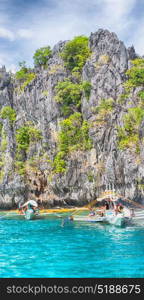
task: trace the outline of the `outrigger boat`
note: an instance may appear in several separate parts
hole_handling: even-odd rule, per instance
[[[26,220],[30,220],[34,219],[39,215],[38,206],[37,202],[34,200],[29,200],[20,207],[22,209],[22,213],[23,213]]]
[[[106,223],[117,226],[122,226],[126,225],[130,223],[132,219],[132,211],[126,207],[125,207],[121,205],[121,210],[118,210],[119,197],[115,195],[113,191],[108,191],[104,193],[100,198],[96,199],[96,203],[103,202],[104,202],[105,207],[103,207],[99,209],[93,209],[93,211],[88,215],[83,216],[73,215],[73,220],[76,221],[87,222],[98,223],[96,222]]]
[[[90,215],[86,216],[74,216],[73,219],[75,221],[88,222],[93,223],[102,222],[106,222],[106,218],[103,216],[97,216],[99,215],[93,216],[88,216]]]

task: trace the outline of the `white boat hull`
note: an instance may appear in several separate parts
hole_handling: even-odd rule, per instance
[[[116,215],[112,214],[114,213],[110,213],[106,215],[106,220],[109,224],[121,227],[129,223],[131,219],[132,218],[127,217],[126,218],[123,214],[119,213]]]
[[[105,222],[105,220],[106,222],[105,217],[99,217],[91,216],[93,217],[86,216],[82,217],[82,216],[77,217],[79,216],[75,216],[73,219],[74,221],[89,222],[95,223],[98,222]]]
[[[36,216],[34,211],[32,210],[34,209],[27,209],[25,213],[25,219],[27,220],[31,220],[35,218]]]
[[[121,227],[129,223],[131,219],[129,217],[125,217],[123,214],[119,213],[116,215],[112,212],[114,211],[108,211],[105,216],[102,217],[98,216],[75,216],[73,217],[73,221],[87,222],[96,223],[98,222],[110,224],[112,225]]]

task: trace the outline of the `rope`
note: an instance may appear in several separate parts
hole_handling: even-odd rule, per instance
[[[121,197],[126,201],[134,204],[134,205],[144,209],[144,205],[138,203],[133,200],[131,200],[127,198],[122,196],[123,195],[119,195],[117,196]]]
[[[7,217],[5,216],[9,216],[12,215],[8,213],[3,216],[0,216],[0,219]]]
[[[131,200],[127,198],[122,195],[118,194],[117,197],[120,197],[124,199],[122,200],[128,201],[126,202],[132,203],[136,206],[141,208],[144,209],[144,205],[142,205],[138,203],[133,200]],[[95,200],[94,200],[87,205],[82,208],[87,208],[91,207],[98,202],[96,198]],[[72,214],[71,213],[71,217],[72,215],[76,215],[80,210],[79,208],[79,210],[75,212]],[[104,195],[108,197],[109,195],[107,193],[103,193],[106,194]],[[109,194],[111,194],[111,191],[109,191]],[[116,195],[115,193],[114,195]]]
[[[119,195],[115,195],[120,198],[121,198],[126,201],[130,203],[133,203],[134,205],[144,209],[144,205],[138,203],[133,200],[130,199],[123,196],[124,195],[117,194]],[[87,206],[87,207],[90,206],[94,205],[97,201],[97,199],[93,201],[91,201],[93,202],[88,205]]]

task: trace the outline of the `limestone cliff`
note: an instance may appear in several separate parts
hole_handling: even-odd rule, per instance
[[[11,124],[8,119],[2,119],[3,129],[5,133],[5,146],[2,145],[4,137],[0,136],[1,146],[0,153],[1,159],[0,208],[9,208],[17,206],[18,202],[22,202],[29,198],[38,199],[47,207],[57,205],[61,206],[66,205],[82,205],[96,198],[100,192],[109,187],[114,187],[116,191],[137,201],[144,202],[144,196],[142,182],[144,177],[143,164],[144,154],[142,141],[139,154],[129,148],[122,150],[118,147],[118,127],[123,127],[123,117],[127,112],[129,107],[133,107],[136,100],[136,90],[124,101],[120,101],[120,97],[124,92],[123,84],[127,78],[126,72],[131,66],[131,60],[136,58],[137,56],[133,47],[127,49],[124,44],[117,38],[116,34],[100,29],[96,33],[92,33],[89,38],[89,46],[91,50],[91,55],[87,60],[82,71],[82,80],[87,81],[91,83],[91,90],[89,100],[82,92],[81,101],[81,108],[82,118],[88,122],[89,126],[89,136],[92,142],[92,148],[86,150],[78,149],[70,152],[65,159],[66,161],[66,172],[58,173],[53,173],[53,162],[57,152],[58,136],[60,129],[60,121],[66,118],[61,111],[61,107],[59,103],[55,101],[56,92],[55,88],[58,83],[72,76],[65,66],[60,54],[66,42],[59,42],[53,49],[52,56],[48,62],[47,69],[35,68],[35,79],[28,85],[27,85],[22,93],[17,93],[17,88],[18,84],[11,74],[7,73],[4,67],[0,70],[0,109],[4,106],[9,106],[16,110],[16,120],[14,124]],[[36,142],[31,144],[27,152],[25,162],[25,174],[20,175],[14,165],[16,158],[16,140],[15,135],[19,127],[27,122],[32,122],[42,132],[42,139]],[[113,109],[102,114],[97,114],[97,109],[101,104],[102,99],[112,99],[114,104]],[[143,136],[143,121],[140,127],[141,138]],[[73,81],[77,80],[73,77]]]

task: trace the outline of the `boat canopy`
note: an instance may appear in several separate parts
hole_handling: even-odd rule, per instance
[[[34,200],[30,200],[28,201],[21,206],[24,207],[28,205],[29,204],[35,207],[38,207],[38,205],[36,201]]]
[[[97,201],[100,202],[104,200],[107,201],[105,200],[110,200],[114,202],[115,202],[120,198],[114,193],[116,192],[111,191],[107,191],[105,192],[100,196],[102,197],[97,198]]]

